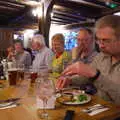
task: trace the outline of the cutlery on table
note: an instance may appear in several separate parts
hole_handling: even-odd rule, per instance
[[[88,113],[89,113],[93,112],[97,110],[107,108],[103,106],[100,106],[86,111]]]
[[[20,100],[20,98],[9,98],[11,99],[4,100],[0,100],[0,109],[4,109],[18,106],[19,105],[21,104],[17,102],[19,101],[17,100]]]
[[[13,102],[18,102],[16,101],[20,100],[20,98],[11,98],[4,100],[0,100],[0,104],[4,103]]]
[[[56,90],[56,93],[61,93],[65,91],[74,90],[74,89],[79,90],[81,89],[78,87],[71,87],[69,88],[65,88],[58,90]]]
[[[4,106],[0,107],[0,109],[4,109],[16,107],[20,105],[19,103],[11,103],[11,104]]]
[[[96,105],[89,107],[83,110],[85,112],[90,113],[100,109],[104,109],[109,107],[108,106],[97,104]]]

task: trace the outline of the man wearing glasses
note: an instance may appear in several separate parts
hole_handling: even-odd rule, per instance
[[[77,36],[77,47],[74,47],[72,50],[72,63],[74,63],[78,61],[82,61],[84,63],[90,64],[93,60],[93,59],[97,54],[98,53],[95,48],[95,41],[93,33],[91,29],[87,28],[80,28],[80,29]],[[79,87],[84,90],[88,93],[90,94],[94,94],[96,93],[96,89],[92,83],[93,82],[91,82],[85,77],[78,75],[74,75],[68,78],[71,79],[71,83],[69,83],[73,86],[75,86]]]
[[[83,62],[77,62],[66,68],[62,74],[65,75],[70,75],[77,74],[88,77],[89,80],[94,81],[95,84],[98,89],[98,93],[97,94],[106,100],[108,100],[118,105],[120,105],[120,46],[120,33],[119,35],[120,27],[120,16],[110,15],[103,17],[96,22],[95,30],[98,44],[101,52],[98,54],[90,65],[82,63]],[[68,82],[66,79],[65,81],[59,80],[56,86],[59,88],[66,86]]]
[[[91,63],[93,59],[93,57],[97,55],[97,53],[95,49],[95,42],[93,37],[93,33],[90,29],[86,28],[81,28],[78,33],[77,38],[77,47],[73,48],[72,51],[72,56],[73,62],[78,61],[83,61],[85,63]]]

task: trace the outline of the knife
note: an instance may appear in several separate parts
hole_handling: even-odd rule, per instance
[[[6,100],[0,100],[0,104],[5,103],[11,102],[15,102],[21,99],[19,98],[10,98]]]
[[[6,106],[0,107],[0,109],[4,109],[16,107],[19,105],[17,104],[11,104]]]
[[[67,91],[72,90],[76,89],[74,90],[80,90],[80,88],[78,87],[72,87],[68,88],[58,89],[54,92],[59,93],[61,93]]]

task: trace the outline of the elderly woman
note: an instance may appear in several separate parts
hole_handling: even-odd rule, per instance
[[[71,57],[70,53],[64,50],[64,36],[63,35],[59,33],[60,34],[55,34],[52,38],[52,49],[55,55],[54,55],[52,63],[52,69],[54,74],[55,72],[57,76],[58,75],[59,77],[59,75],[63,70],[65,66],[65,64],[67,64],[70,60],[71,62]]]
[[[40,68],[44,66],[45,67],[48,69],[51,69],[52,58],[53,54],[52,50],[46,47],[45,42],[43,35],[39,34],[35,35],[32,39],[32,49],[38,52],[37,53],[35,56],[35,60],[34,58],[32,66],[33,69],[38,71]]]

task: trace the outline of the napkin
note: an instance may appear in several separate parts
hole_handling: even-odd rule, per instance
[[[54,109],[55,107],[55,102],[56,98],[57,97],[53,96],[49,99],[48,100],[46,106],[45,104],[45,109]],[[36,101],[37,108],[42,109],[44,108],[43,104],[43,100],[42,100],[38,97],[37,96]]]
[[[107,110],[109,110],[109,108],[105,106],[100,104],[95,104],[97,105],[92,106],[82,110],[82,111],[87,113],[88,115],[92,116],[98,114]]]
[[[90,113],[87,113],[91,116],[92,116],[102,112],[108,110],[110,108],[103,108],[95,110]]]

